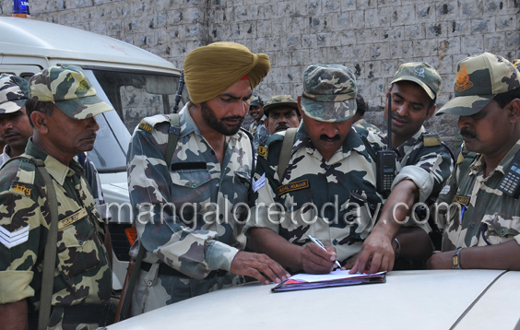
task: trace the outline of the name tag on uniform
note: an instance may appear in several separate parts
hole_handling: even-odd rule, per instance
[[[304,179],[306,180],[302,180],[294,182],[293,182],[280,186],[277,188],[278,192],[279,197],[280,196],[286,193],[293,191],[309,188],[310,186],[308,179]]]
[[[453,197],[452,203],[458,203],[462,205],[467,206],[469,205],[470,197],[468,196],[461,196],[457,195]]]
[[[81,209],[75,213],[63,219],[58,222],[58,230],[62,230],[72,224],[81,219],[87,215],[87,212],[85,208]]]

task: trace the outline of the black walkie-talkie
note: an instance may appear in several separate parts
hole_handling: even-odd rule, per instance
[[[391,118],[392,114],[391,107],[391,96],[389,92],[388,97],[388,115],[387,122],[388,120],[387,129],[387,148],[384,150],[379,150],[377,153],[377,191],[386,197],[390,194],[391,188],[392,183],[396,175],[396,152],[392,149],[391,136]]]
[[[500,182],[498,189],[508,195],[516,199],[520,196],[520,151],[518,151],[513,159],[510,164],[504,176]]]

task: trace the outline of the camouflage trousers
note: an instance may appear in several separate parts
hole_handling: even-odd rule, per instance
[[[132,299],[132,316],[137,315],[177,302],[213,291],[229,287],[238,286],[245,283],[244,277],[228,273],[222,276],[216,276],[201,280],[171,275],[165,275],[159,274],[159,264],[153,264],[148,272],[141,270]]]

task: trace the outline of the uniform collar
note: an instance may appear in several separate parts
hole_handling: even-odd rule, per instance
[[[63,185],[66,177],[76,174],[76,171],[80,170],[80,166],[74,157],[70,163],[70,167],[63,164],[59,161],[34,145],[32,141],[33,138],[31,137],[28,142],[25,153],[37,159],[43,160],[47,171],[59,185]]]
[[[490,173],[488,177],[491,177],[495,172],[499,172],[504,174],[512,160],[516,154],[520,149],[520,138],[508,152],[500,162],[498,166]],[[476,161],[471,164],[470,169],[470,174],[476,175],[483,170],[485,165],[483,156],[479,153]]]

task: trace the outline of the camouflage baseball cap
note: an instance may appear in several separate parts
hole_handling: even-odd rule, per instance
[[[354,75],[351,70],[344,66],[336,64],[326,65],[310,65],[305,71],[303,77],[303,92],[300,104],[303,111],[306,115],[316,120],[326,122],[340,122],[345,121],[353,117],[357,109],[356,101],[357,91],[356,80]]]
[[[256,95],[255,95],[251,97],[250,102],[250,106],[253,106],[264,105],[264,103],[260,96]]]
[[[458,63],[457,68],[456,78],[454,86],[454,97],[441,108],[437,114],[449,113],[461,116],[473,115],[481,110],[498,94],[510,91],[520,87],[520,72],[513,65],[513,64],[501,56],[486,52],[480,55],[468,57]]]
[[[25,104],[25,103],[29,97],[29,83],[24,79],[20,77],[10,74],[2,74],[0,77],[0,114],[4,114],[13,113],[20,110]]]
[[[278,96],[273,96],[265,105],[263,109],[264,109],[264,113],[267,117],[269,111],[272,109],[280,107],[290,107],[295,108],[298,114],[299,114],[299,110],[297,101],[293,99],[290,95],[276,95]]]
[[[34,75],[30,80],[30,93],[31,99],[35,99],[42,102],[52,102],[61,110],[71,118],[80,119],[89,118],[106,111],[114,109],[95,94],[97,93],[80,67],[72,65],[65,65],[63,66],[53,66]]]
[[[390,84],[392,84],[401,81],[410,81],[414,82],[423,88],[430,98],[434,100],[437,98],[442,80],[437,70],[429,64],[424,62],[411,62],[402,64],[399,68]]]

